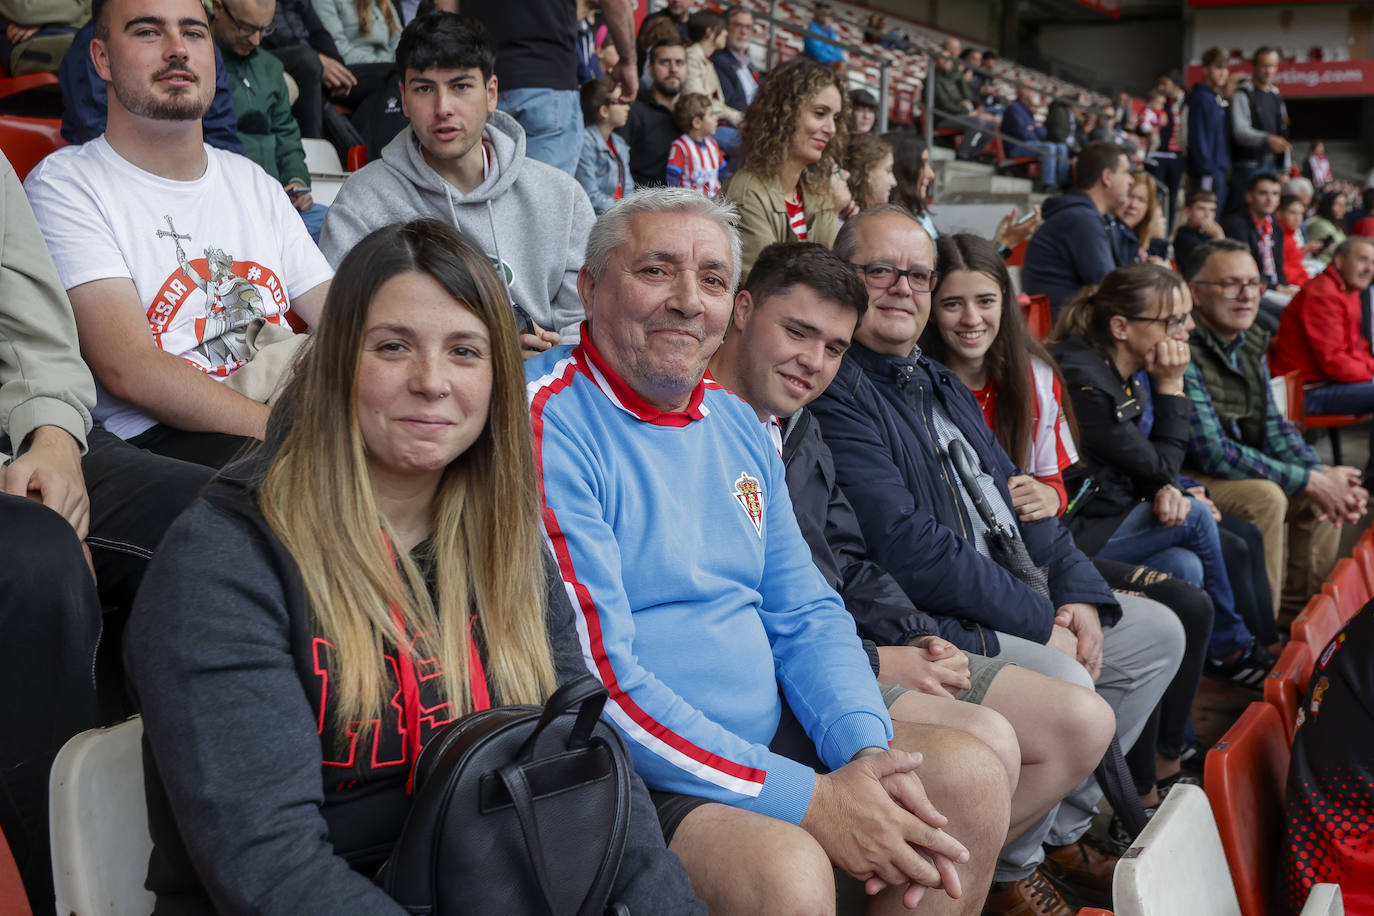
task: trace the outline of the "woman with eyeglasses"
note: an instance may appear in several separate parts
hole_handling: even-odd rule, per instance
[[[1238,610],[1217,532],[1220,515],[1205,497],[1188,492],[1180,471],[1190,433],[1190,406],[1183,392],[1183,377],[1190,360],[1191,296],[1177,273],[1155,264],[1141,263],[1115,269],[1096,287],[1086,287],[1062,312],[1052,337],[1051,352],[1059,362],[1079,423],[1082,464],[1065,474],[1070,503],[1067,525],[1081,548],[1096,557],[1143,564],[1201,586],[1211,597],[1216,611],[1206,669],[1215,676],[1257,686],[1275,660],[1256,639]]]

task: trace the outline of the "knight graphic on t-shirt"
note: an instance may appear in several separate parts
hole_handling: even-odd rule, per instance
[[[249,361],[252,356],[246,333],[256,318],[262,318],[283,325],[281,314],[285,302],[278,279],[271,271],[254,262],[235,262],[232,256],[214,245],[204,248],[204,259],[190,260],[181,243],[191,237],[176,231],[172,218],[167,216],[168,230],[157,229],[157,237],[173,239],[178,269],[168,277],[148,310],[150,327],[160,348],[180,355],[208,374],[226,376]],[[192,309],[185,314],[200,314],[193,322],[175,321],[190,291],[182,279],[189,281],[206,296],[202,309]]]

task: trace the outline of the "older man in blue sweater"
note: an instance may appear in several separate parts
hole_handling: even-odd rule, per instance
[[[575,608],[587,667],[610,691],[605,714],[626,736],[636,767],[654,793],[665,835],[688,869],[695,890],[714,911],[788,913],[834,908],[833,863],[878,893],[868,912],[978,913],[1008,822],[1007,782],[1000,761],[986,745],[950,729],[903,725],[893,747],[923,750],[919,780],[910,755],[887,747],[894,731],[852,618],[815,566],[792,511],[781,458],[751,408],[705,376],[729,320],[740,263],[733,209],[680,188],[642,190],[609,209],[592,229],[578,286],[588,317],[578,347],[558,347],[529,361],[526,368],[547,535]]]

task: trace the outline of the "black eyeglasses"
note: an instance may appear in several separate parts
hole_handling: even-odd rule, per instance
[[[1191,282],[1197,285],[1215,285],[1219,287],[1223,297],[1227,299],[1239,299],[1242,289],[1250,293],[1258,293],[1265,289],[1265,282],[1260,279],[1241,280],[1237,279],[1226,279],[1217,281],[1195,280]]]
[[[881,263],[863,264],[853,264],[849,265],[862,273],[866,284],[871,289],[886,291],[894,288],[901,278],[906,277],[912,292],[931,292],[937,283],[940,275],[936,270],[919,267],[903,270],[891,265]]]
[[[238,30],[241,35],[246,38],[250,37],[256,33],[260,34],[264,38],[273,34],[276,30],[275,22],[264,26],[254,25],[243,22],[236,17],[230,10],[227,4],[221,4],[221,7],[231,22]]]
[[[1155,318],[1149,317],[1120,315],[1128,321],[1138,321],[1164,324],[1166,335],[1172,335],[1185,327],[1191,316],[1191,312],[1180,315],[1175,315],[1164,318]]]

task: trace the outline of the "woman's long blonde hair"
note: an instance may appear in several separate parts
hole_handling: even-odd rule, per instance
[[[802,110],[816,94],[828,87],[836,88],[842,108],[836,114],[836,131],[817,162],[812,163],[803,170],[800,181],[804,194],[829,196],[830,178],[844,158],[849,136],[850,104],[845,87],[832,70],[807,58],[798,58],[775,68],[761,82],[757,95],[746,111],[741,127],[742,141],[747,152],[746,171],[768,178],[777,178],[790,149]],[[790,194],[792,188],[783,188],[784,195]]]
[[[332,282],[320,321],[269,424],[268,449],[274,453],[260,489],[262,514],[298,564],[319,632],[333,646],[330,674],[336,679],[337,715],[331,725],[340,738],[359,722],[364,732],[377,719],[394,688],[385,654],[409,638],[414,659],[437,659],[443,672],[442,690],[456,715],[470,711],[469,642],[473,615],[479,613],[493,703],[539,703],[556,684],[545,619],[545,556],[523,369],[509,297],[489,258],[451,228],[431,219],[377,229],[344,257]],[[473,445],[445,468],[434,502],[430,549],[435,570],[435,602],[417,564],[401,551],[392,562],[386,540],[396,541],[376,502],[357,416],[356,380],[370,303],[387,279],[408,272],[428,274],[485,324],[491,341],[492,393],[487,424]],[[399,607],[406,635],[399,639],[390,608]]]

